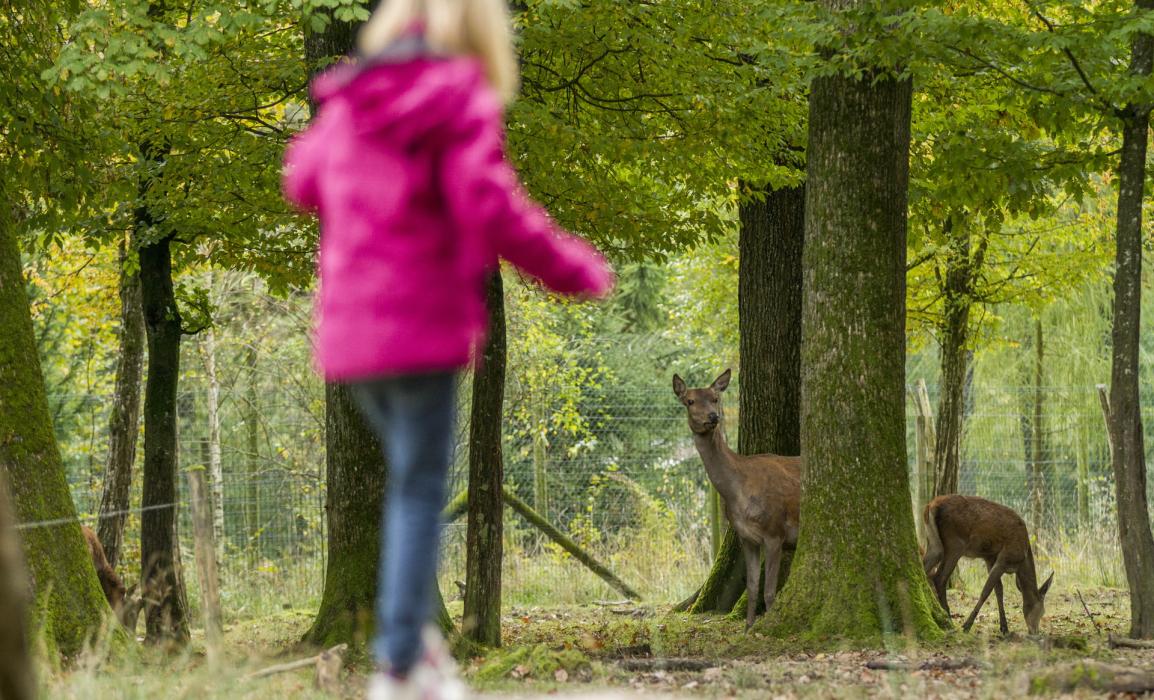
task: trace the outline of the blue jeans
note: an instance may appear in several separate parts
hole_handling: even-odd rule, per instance
[[[446,498],[446,482],[452,458],[456,405],[456,376],[453,372],[373,379],[350,385],[363,415],[383,444],[389,472],[384,506],[375,631],[372,649],[378,662],[401,676],[414,666],[421,653],[420,629],[430,619],[437,565],[442,512]]]

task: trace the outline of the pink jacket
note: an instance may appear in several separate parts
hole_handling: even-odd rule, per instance
[[[487,323],[484,284],[500,256],[560,293],[603,296],[613,287],[613,274],[599,253],[586,242],[561,230],[523,191],[514,170],[504,157],[502,110],[477,61],[470,58],[437,58],[421,55],[400,62],[337,66],[314,80],[313,96],[323,106],[310,127],[291,142],[285,157],[284,191],[289,201],[319,214],[321,226],[316,342],[317,361],[327,380],[344,380],[461,368],[479,353]]]

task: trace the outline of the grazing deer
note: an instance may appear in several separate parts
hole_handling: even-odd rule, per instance
[[[109,563],[96,533],[88,525],[81,528],[100,583],[106,599],[122,624],[131,630],[135,630],[141,603],[138,596],[134,594],[135,585],[132,589],[127,589],[121,579]]]
[[[709,478],[721,497],[726,516],[741,542],[746,568],[747,612],[746,619],[747,627],[752,625],[756,613],[762,549],[765,555],[764,602],[768,611],[775,597],[783,547],[795,547],[798,535],[801,457],[766,454],[743,456],[730,449],[719,426],[721,421],[721,395],[729,384],[731,373],[728,368],[709,387],[689,389],[678,375],[673,376],[673,390],[686,409],[695,444]]]
[[[1010,508],[982,498],[952,494],[937,497],[925,506],[923,515],[927,543],[922,563],[943,608],[949,613],[946,595],[947,583],[961,557],[980,558],[986,562],[988,576],[976,605],[964,623],[963,630],[968,631],[992,590],[996,593],[1000,630],[1004,634],[1009,633],[1003,602],[1002,574],[1015,573],[1017,585],[1022,594],[1024,616],[1030,634],[1037,634],[1040,621],[1044,614],[1044,599],[1052,583],[1053,572],[1039,588],[1037,584],[1035,564],[1026,526],[1020,516]]]

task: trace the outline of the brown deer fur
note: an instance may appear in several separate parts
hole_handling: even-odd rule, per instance
[[[756,613],[762,551],[765,555],[764,602],[768,611],[775,597],[783,547],[794,548],[798,537],[801,457],[768,454],[742,455],[730,450],[722,430],[718,430],[722,418],[721,395],[729,384],[731,373],[728,369],[708,387],[689,389],[678,375],[673,376],[673,390],[686,409],[693,438],[709,479],[720,494],[726,516],[741,542],[746,566],[747,626],[752,625]]]
[[[923,513],[927,541],[922,563],[943,608],[949,613],[946,595],[947,583],[961,557],[978,558],[985,562],[989,573],[977,604],[963,625],[963,630],[968,631],[992,589],[996,593],[1000,630],[1004,634],[1009,631],[1004,609],[1001,578],[1004,573],[1015,573],[1017,585],[1023,596],[1023,610],[1029,632],[1035,635],[1044,612],[1044,599],[1053,579],[1053,574],[1038,588],[1034,560],[1026,526],[1020,516],[1010,508],[982,498],[952,494],[937,497],[927,504]]]
[[[126,588],[123,582],[108,562],[103,548],[96,533],[86,525],[81,528],[102,588],[109,605],[119,614],[124,605],[126,594]]]

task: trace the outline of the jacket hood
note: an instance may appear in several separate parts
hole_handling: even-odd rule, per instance
[[[446,136],[457,130],[470,114],[500,107],[490,90],[482,89],[486,84],[480,63],[471,57],[442,57],[429,54],[421,42],[410,46],[393,46],[380,55],[352,63],[341,63],[317,77],[311,87],[313,97],[322,107],[343,102],[349,109],[349,120],[358,134],[379,136],[403,143],[410,143],[431,137]]]

